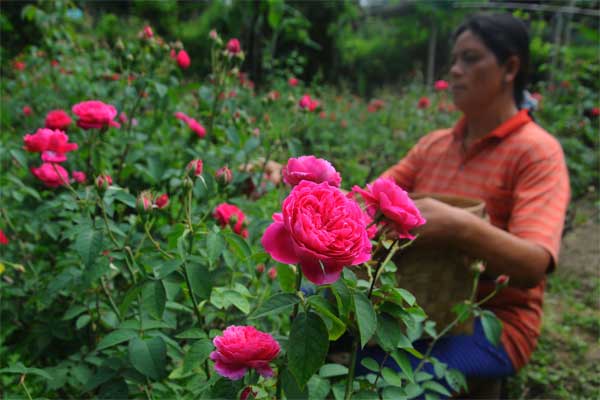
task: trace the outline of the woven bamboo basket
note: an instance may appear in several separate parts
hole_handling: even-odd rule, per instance
[[[455,248],[448,246],[441,246],[431,247],[422,245],[420,246],[409,246],[394,256],[393,261],[397,267],[396,276],[399,287],[406,289],[414,295],[418,303],[425,311],[431,320],[435,321],[438,332],[454,320],[456,315],[451,309],[456,304],[468,299],[471,292],[474,273],[470,267],[476,260],[471,258]],[[485,219],[485,203],[481,200],[447,195],[424,193],[409,194],[413,200],[429,197],[453,206],[461,208]],[[450,333],[454,334],[471,334],[473,329],[473,320],[469,320],[456,326]]]

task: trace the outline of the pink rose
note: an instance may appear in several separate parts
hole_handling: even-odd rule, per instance
[[[217,40],[219,36],[218,35],[217,31],[215,29],[211,29],[209,33],[209,37],[214,40]]]
[[[25,69],[26,68],[26,64],[24,62],[20,61],[14,61],[13,65],[16,70],[21,71]]]
[[[193,131],[201,138],[205,137],[206,133],[206,131],[204,127],[197,121],[193,118],[192,118],[181,112],[175,112],[175,114],[174,114],[177,119],[181,120],[187,124],[189,128]]]
[[[277,271],[275,267],[271,267],[268,272],[268,276],[270,280],[275,280],[277,277]]]
[[[215,179],[216,177],[217,182],[223,185],[227,185],[232,182],[233,178],[232,172],[226,165],[218,170],[217,170],[215,174]]]
[[[72,151],[77,150],[78,146],[76,143],[68,143],[69,137],[63,132],[59,130],[53,130],[45,128],[39,128],[34,135],[27,134],[24,138],[25,149],[30,152],[42,152],[42,161],[58,163],[66,161],[66,157],[65,153]]]
[[[85,182],[87,178],[85,173],[81,171],[73,171],[72,174],[73,179],[77,182],[79,183],[83,183]]]
[[[510,279],[509,276],[503,274],[501,275],[500,275],[496,278],[495,283],[498,286],[504,286],[508,285],[509,279]]]
[[[367,108],[367,111],[372,113],[375,112],[376,112],[383,108],[385,104],[383,100],[377,99],[373,99],[369,104]]]
[[[176,59],[177,63],[181,69],[186,69],[190,66],[191,62],[190,58],[188,54],[185,50],[181,49],[177,54]]]
[[[145,26],[143,29],[144,36],[149,39],[150,38],[152,38],[154,34],[152,28],[149,26]]]
[[[448,89],[449,85],[447,81],[443,80],[439,80],[434,83],[434,89],[437,91],[444,91]]]
[[[157,208],[161,209],[166,207],[169,203],[169,198],[168,194],[162,194],[156,199],[154,204],[155,204]]]
[[[203,161],[200,159],[196,159],[189,162],[186,168],[186,171],[193,171],[194,176],[201,176],[203,171]]]
[[[367,184],[367,190],[354,185],[353,190],[361,195],[365,201],[367,206],[366,210],[370,217],[377,219],[380,213],[394,228],[398,234],[398,238],[405,238],[414,239],[414,236],[409,233],[409,230],[425,224],[426,220],[423,218],[413,202],[405,191],[396,184],[392,178],[380,178],[371,184]]]
[[[221,203],[216,207],[214,211],[213,216],[220,224],[222,228],[229,225],[235,233],[245,238],[249,237],[248,236],[248,232],[245,228],[245,215],[239,208],[234,205],[226,203]]]
[[[269,364],[280,353],[280,347],[278,343],[270,334],[262,332],[251,326],[237,326],[233,325],[226,328],[222,335],[214,338],[213,343],[216,348],[210,355],[210,359],[215,362],[215,369],[220,375],[233,380],[239,380],[245,375],[248,369],[254,369],[264,377],[270,377],[274,374]]]
[[[151,209],[153,202],[153,197],[151,192],[147,191],[143,191],[138,195],[136,203],[137,206],[140,211],[147,211]]]
[[[300,99],[299,104],[300,108],[306,110],[313,112],[316,108],[318,108],[320,104],[320,102],[316,100],[311,98],[310,95],[306,94]]]
[[[78,103],[72,107],[72,112],[79,117],[78,118],[77,125],[84,129],[99,129],[110,126],[120,127],[120,124],[113,120],[117,115],[117,109],[112,105],[103,103],[102,101],[95,100],[91,100]]]
[[[308,180],[317,183],[326,182],[332,186],[339,187],[341,182],[340,174],[334,168],[329,161],[311,156],[302,156],[298,158],[290,158],[287,163],[282,172],[284,182],[294,186],[304,180]]]
[[[95,182],[98,189],[103,190],[107,189],[113,182],[112,178],[110,175],[102,174],[97,177]]]
[[[298,79],[294,77],[290,77],[288,80],[288,84],[293,87],[296,87],[298,84]]]
[[[4,245],[8,245],[9,242],[8,239],[2,229],[0,229],[0,244]]]
[[[424,109],[429,107],[431,102],[430,102],[429,98],[425,97],[421,97],[418,102],[417,107],[420,109]]]
[[[239,41],[237,38],[233,38],[228,41],[226,47],[229,54],[234,55],[238,54],[241,50],[241,46]]]
[[[304,180],[294,187],[288,197],[284,200],[281,213],[273,214],[273,223],[266,229],[261,242],[266,251],[277,261],[288,264],[299,264],[304,275],[312,282],[318,285],[332,283],[338,280],[344,267],[365,262],[370,259],[371,244],[369,240],[361,209],[356,202],[346,197],[339,189],[324,182],[318,184],[313,182]]]
[[[32,112],[32,111],[31,107],[26,105],[22,109],[23,114],[27,117],[31,116]]]
[[[38,168],[31,167],[31,172],[48,187],[56,187],[67,184],[69,180],[69,174],[63,167],[58,164],[50,163],[44,163]]]
[[[52,129],[56,129],[64,131],[70,126],[72,121],[69,115],[65,111],[61,109],[52,110],[47,113],[45,120],[45,124],[46,128]]]

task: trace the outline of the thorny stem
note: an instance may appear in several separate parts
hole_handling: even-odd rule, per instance
[[[120,312],[113,299],[106,285],[106,281],[105,281],[104,277],[101,277],[101,285],[104,292],[108,298],[111,306],[119,321],[122,321],[122,318]]]
[[[144,226],[145,232],[148,237],[152,243],[159,252],[171,260],[175,257],[165,251],[161,248],[159,243],[154,239],[149,229],[149,228],[148,224],[144,224]]]

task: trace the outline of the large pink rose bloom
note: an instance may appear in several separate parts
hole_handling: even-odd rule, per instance
[[[34,135],[28,134],[24,136],[25,149],[30,152],[42,152],[42,161],[58,163],[66,161],[66,157],[65,153],[72,151],[77,150],[78,146],[76,143],[68,143],[69,137],[63,132],[59,130],[53,130],[45,128],[39,128]]]
[[[54,129],[65,130],[70,126],[72,121],[69,115],[63,110],[59,109],[49,111],[45,119],[45,126],[50,129]]]
[[[211,360],[215,361],[215,369],[219,374],[232,380],[238,380],[242,378],[250,368],[254,369],[264,377],[270,377],[274,374],[269,364],[280,352],[280,347],[278,343],[270,334],[262,332],[251,326],[237,326],[233,325],[226,328],[222,336],[218,336],[213,339],[213,343],[217,349],[210,354]]]
[[[317,183],[326,182],[333,186],[339,187],[341,182],[340,174],[334,168],[329,161],[311,156],[302,156],[298,158],[290,158],[283,170],[283,178],[285,182],[293,186],[297,185],[301,180],[308,180]]]
[[[103,103],[102,101],[95,100],[91,100],[78,103],[72,107],[72,111],[78,118],[77,125],[84,129],[98,129],[110,126],[120,127],[120,124],[113,119],[117,116],[117,109],[112,105]]]
[[[325,182],[319,184],[304,180],[294,187],[290,194],[284,201],[281,214],[277,213],[273,215],[274,222],[266,229],[261,242],[266,251],[277,261],[288,264],[299,264],[305,277],[317,285],[333,283],[338,280],[344,267],[358,264],[368,261],[371,256],[371,248],[362,211],[357,203],[347,197],[338,189]]]
[[[414,239],[415,236],[408,232],[412,229],[425,224],[426,220],[421,215],[414,203],[410,198],[407,192],[398,186],[392,178],[380,178],[371,184],[367,184],[366,190],[356,186],[353,187],[353,191],[358,192],[366,202],[367,212],[372,218],[376,218],[379,212],[384,216],[386,221],[392,224],[397,233],[399,238],[405,238]]]
[[[38,168],[31,167],[31,172],[48,187],[57,187],[62,185],[66,185],[69,180],[69,174],[63,167],[58,164],[44,163]]]

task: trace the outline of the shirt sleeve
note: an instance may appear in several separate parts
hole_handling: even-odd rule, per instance
[[[551,254],[553,262],[550,271],[557,265],[560,246],[566,211],[570,200],[570,189],[568,173],[562,149],[559,149],[546,158],[524,162],[522,167],[518,170],[513,197],[513,206],[508,226],[508,231],[521,238],[529,240],[542,246]]]
[[[414,145],[405,157],[401,159],[398,163],[389,168],[381,174],[381,177],[392,177],[399,186],[406,191],[409,192],[413,191],[417,174],[421,168],[423,159],[422,155],[423,151],[423,144],[421,139],[415,146]]]

